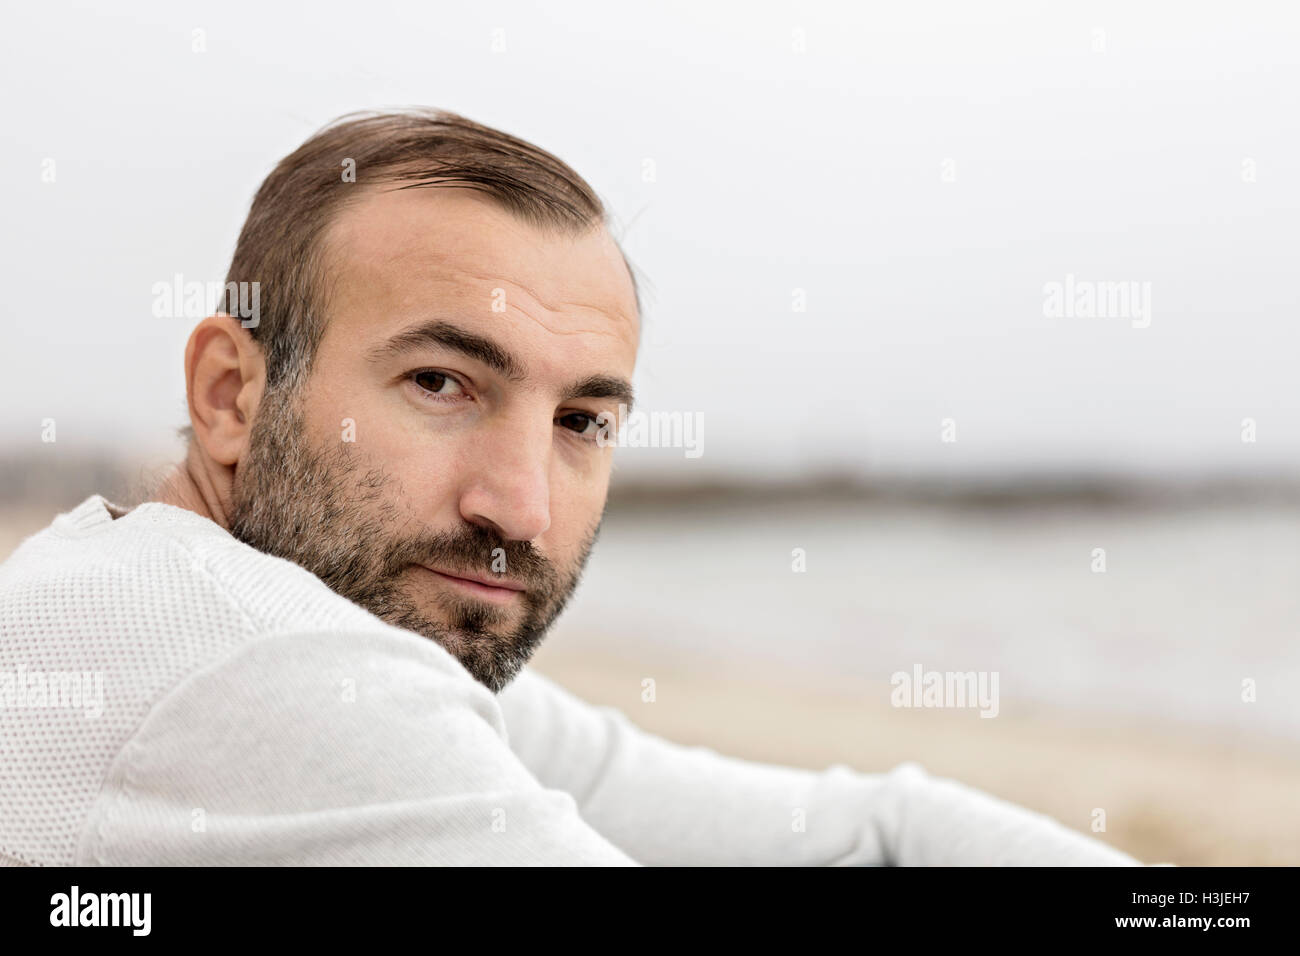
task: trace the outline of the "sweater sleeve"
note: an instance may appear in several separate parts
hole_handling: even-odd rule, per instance
[[[572,793],[584,818],[619,848],[646,865],[1140,865],[1133,858],[1041,815],[953,781],[928,775],[917,763],[907,762],[884,774],[864,774],[839,763],[820,772],[729,758],[707,748],[678,745],[639,729],[618,710],[587,704],[527,667],[499,696],[513,750],[544,786]]]
[[[112,763],[80,838],[76,858],[79,865],[637,865],[581,819],[571,794],[543,787],[509,749],[497,700],[439,647],[395,628],[364,632],[286,634],[252,641],[164,693]]]

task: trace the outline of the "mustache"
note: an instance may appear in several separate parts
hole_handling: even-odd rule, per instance
[[[518,582],[528,590],[546,592],[554,590],[559,585],[559,575],[550,561],[529,542],[507,540],[489,529],[478,526],[469,526],[464,529],[452,532],[430,532],[405,539],[389,546],[383,557],[383,569],[386,575],[395,575],[411,564],[433,565],[452,573],[465,572],[476,574],[500,572],[504,576]]]

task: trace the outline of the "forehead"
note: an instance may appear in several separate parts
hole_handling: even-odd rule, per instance
[[[354,341],[388,336],[416,320],[440,317],[478,325],[527,352],[559,348],[624,365],[628,373],[635,361],[639,319],[631,276],[616,244],[603,225],[578,236],[535,228],[471,189],[442,187],[403,188],[389,185],[365,188],[339,212],[326,231],[324,245],[331,314],[325,338],[341,332]]]

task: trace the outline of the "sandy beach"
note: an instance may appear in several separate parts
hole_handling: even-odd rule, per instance
[[[644,728],[681,743],[708,746],[732,756],[817,769],[839,762],[867,772],[884,771],[906,760],[916,760],[932,774],[950,777],[1049,816],[1089,834],[1094,807],[1106,810],[1106,832],[1093,835],[1145,862],[1167,862],[1182,865],[1300,865],[1300,757],[1291,741],[1193,729],[1146,720],[1125,722],[1076,711],[1010,707],[995,720],[983,720],[972,711],[910,710],[888,706],[888,685],[847,686],[783,669],[746,667],[731,661],[658,653],[648,647],[620,647],[618,655],[604,655],[557,640],[539,652],[534,666],[589,702],[617,707]],[[641,702],[642,679],[655,679],[655,702]]]

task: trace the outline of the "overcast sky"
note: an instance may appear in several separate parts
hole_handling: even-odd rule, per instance
[[[60,448],[159,449],[184,418],[181,352],[193,320],[153,317],[153,285],[173,278],[221,280],[252,193],[274,163],[327,120],[354,109],[420,104],[448,108],[534,141],[571,163],[605,199],[646,286],[647,322],[637,384],[643,407],[703,414],[704,456],[624,451],[624,467],[772,475],[840,464],[872,473],[1054,470],[1258,473],[1300,469],[1300,51],[1300,22],[1287,4],[906,4],[310,3],[144,3],[130,16],[82,4],[20,4],[9,9],[0,43],[5,109],[0,127],[3,399],[0,449],[39,449],[42,419],[56,419]],[[1050,283],[1135,283],[1122,315],[1052,314]],[[1241,441],[1244,418],[1256,420],[1257,442]],[[942,442],[943,419],[952,419],[956,442]]]

